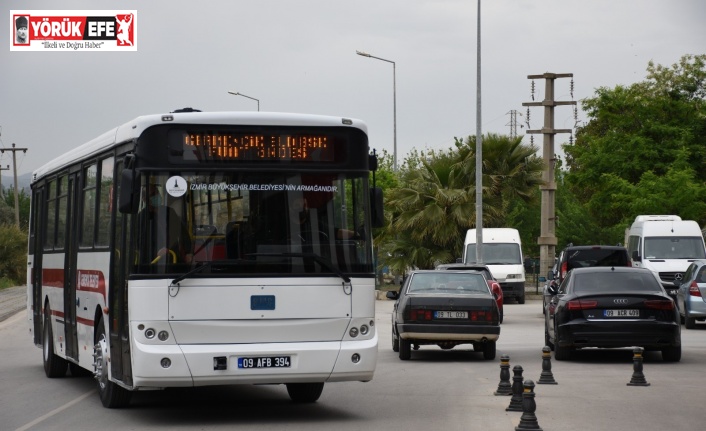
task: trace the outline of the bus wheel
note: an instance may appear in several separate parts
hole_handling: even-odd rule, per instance
[[[94,367],[95,371],[94,376],[98,383],[98,388],[101,401],[104,407],[111,408],[120,408],[128,405],[131,397],[131,392],[108,379],[108,370],[109,364],[108,359],[105,354],[108,346],[103,319],[101,318],[96,329],[96,341],[94,347]]]
[[[53,333],[51,325],[51,312],[48,306],[45,308],[43,330],[43,363],[46,376],[50,378],[62,377],[65,376],[68,365],[68,362],[54,353],[54,346]]]
[[[299,403],[312,403],[318,400],[323,390],[324,383],[288,383],[286,385],[288,393],[292,401]]]

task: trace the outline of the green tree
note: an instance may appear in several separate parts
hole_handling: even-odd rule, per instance
[[[706,213],[698,204],[705,192],[706,171],[703,167],[706,161],[703,145],[706,134],[706,55],[684,55],[677,64],[667,67],[648,63],[646,80],[629,86],[603,87],[598,89],[595,96],[582,101],[589,119],[588,123],[579,129],[575,144],[563,146],[567,156],[566,184],[579,203],[584,206],[597,237],[608,243],[623,241],[622,232],[639,213],[674,213],[697,220],[702,225],[706,220]]]
[[[409,267],[430,268],[439,263],[450,262],[461,255],[463,243],[467,229],[475,227],[475,137],[469,137],[465,140],[455,139],[454,147],[443,151],[415,152],[405,161],[400,177],[400,186],[389,191],[388,211],[391,215],[390,224],[382,235],[381,259],[396,271],[403,272]],[[535,190],[541,182],[542,162],[536,155],[536,147],[521,145],[521,139],[511,139],[505,136],[489,134],[483,141],[483,222],[486,227],[504,226],[508,221],[507,217],[516,201],[531,202],[537,195]]]
[[[0,210],[0,223],[15,223],[15,211],[14,188],[13,186],[2,191],[0,196],[5,208]],[[30,205],[30,198],[28,193],[26,193],[24,189],[20,189],[18,193],[19,210],[20,228],[27,229],[29,225]],[[8,215],[11,217],[8,219]]]
[[[9,284],[19,285],[26,283],[26,276],[27,236],[26,232],[17,227],[13,222],[12,224],[0,223],[0,279],[9,281]]]

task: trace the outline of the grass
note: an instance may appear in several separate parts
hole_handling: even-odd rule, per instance
[[[20,285],[18,283],[13,280],[9,279],[5,277],[1,277],[3,278],[0,278],[0,290]]]

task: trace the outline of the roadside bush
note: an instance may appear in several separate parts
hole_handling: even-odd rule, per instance
[[[26,283],[27,241],[27,233],[22,230],[13,224],[0,224],[0,278],[8,279],[14,281],[16,285],[23,285]]]

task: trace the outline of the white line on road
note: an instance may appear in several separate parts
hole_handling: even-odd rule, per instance
[[[57,408],[46,414],[25,425],[21,427],[16,429],[16,431],[25,431],[38,424],[68,408],[76,404],[89,396],[94,394],[98,391],[94,389],[62,406]]]

